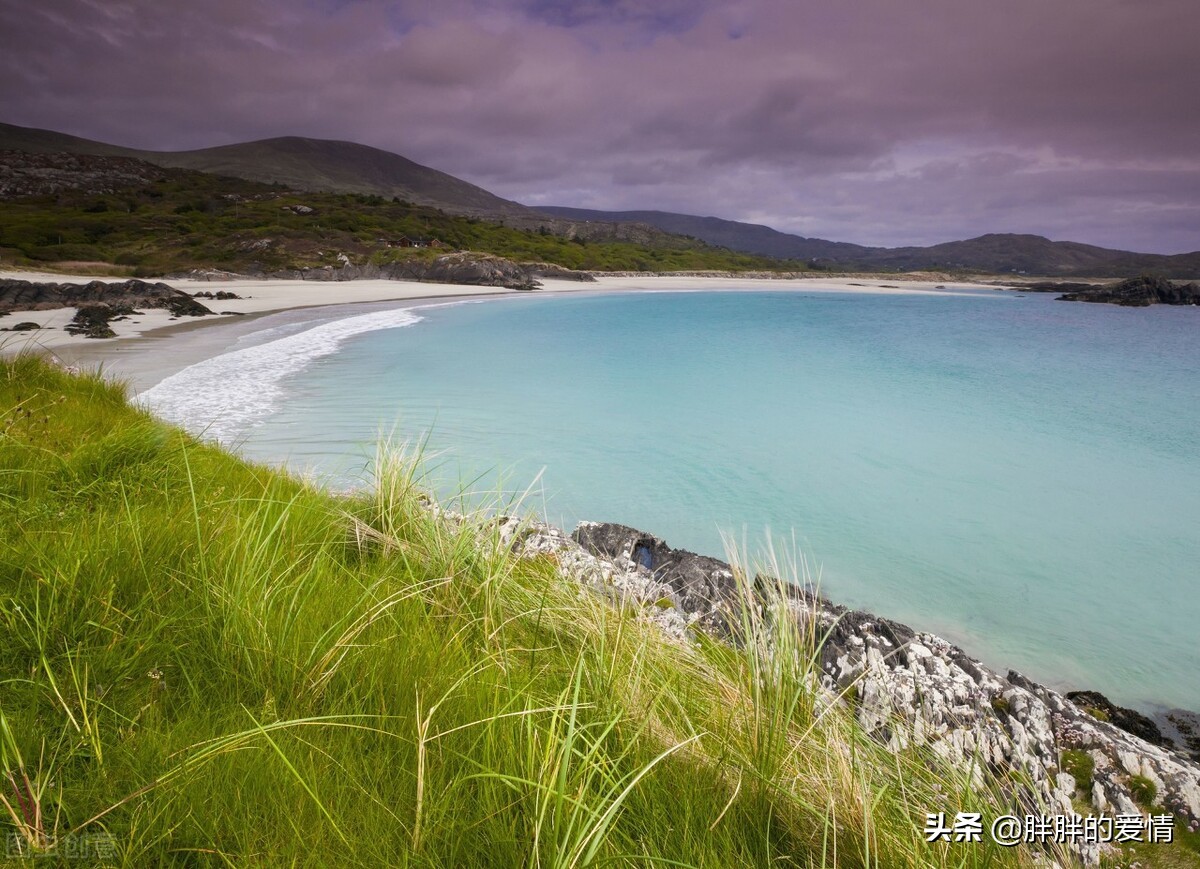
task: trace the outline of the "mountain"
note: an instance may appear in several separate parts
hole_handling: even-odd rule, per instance
[[[374,194],[440,208],[450,213],[484,217],[544,218],[532,209],[500,197],[460,179],[386,151],[350,142],[291,137],[276,138],[190,151],[150,151],[131,149],[45,130],[0,124],[0,149],[31,152],[58,152],[135,158],[164,167],[189,169],[266,183],[280,183],[292,188],[306,191]]]
[[[517,229],[544,231],[579,241],[621,241],[667,249],[686,248],[701,242],[739,252],[820,263],[834,268],[907,270],[930,269],[1064,276],[1127,277],[1149,272],[1177,278],[1200,277],[1200,252],[1169,256],[1114,250],[1073,242],[1052,241],[1036,235],[992,234],[926,247],[881,248],[792,235],[765,226],[721,219],[658,211],[609,212],[560,207],[531,208],[502,198],[463,180],[380,149],[349,142],[293,137],[285,137],[189,151],[149,151],[132,149],[45,130],[0,124],[0,150],[40,153],[58,152],[138,159],[162,167],[186,169],[268,183],[279,183],[303,191],[371,194],[437,208],[451,214],[500,220]]]
[[[1024,234],[987,234],[971,239],[923,247],[881,248],[790,235],[761,225],[661,211],[626,211],[612,212],[543,205],[539,211],[565,218],[596,223],[631,223],[646,224],[742,252],[814,261],[851,268],[908,270],[931,269],[1074,276],[1134,276],[1148,271],[1182,279],[1200,276],[1200,252],[1167,256],[1109,249],[1068,241],[1052,241],[1040,236]]]

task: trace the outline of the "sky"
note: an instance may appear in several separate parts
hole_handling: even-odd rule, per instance
[[[761,223],[800,235],[884,246],[937,243],[993,232],[1021,232],[1130,250],[1171,254],[1200,250],[1200,11],[1191,0],[482,0],[0,0],[0,121],[55,130],[142,149],[188,149],[284,135],[343,139],[393,151],[528,205],[667,210]]]

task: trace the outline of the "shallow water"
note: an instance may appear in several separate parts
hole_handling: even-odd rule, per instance
[[[145,394],[149,404],[192,427],[240,444],[247,456],[316,469],[340,484],[358,480],[381,432],[412,439],[428,431],[443,494],[459,488],[519,490],[539,479],[529,506],[568,528],[581,518],[618,521],[653,532],[673,545],[721,556],[723,530],[758,544],[768,530],[797,541],[830,598],[940,633],[995,667],[1014,668],[1055,687],[1094,687],[1125,704],[1200,707],[1200,532],[1200,453],[1195,446],[1200,424],[1200,309],[1157,308],[1134,310],[988,292],[975,295],[872,295],[770,291],[512,297],[496,302],[362,313],[309,328],[295,323],[252,338],[243,349],[184,371]]]

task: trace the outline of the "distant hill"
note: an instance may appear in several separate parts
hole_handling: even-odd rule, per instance
[[[1018,273],[1072,276],[1105,276],[1126,277],[1151,272],[1171,277],[1188,278],[1200,275],[1200,252],[1170,256],[1108,249],[1070,241],[1052,241],[1041,236],[1022,234],[987,234],[976,238],[925,247],[911,247],[877,250],[869,260],[873,266],[903,270],[918,268],[962,268],[998,273]]]
[[[765,226],[721,219],[657,211],[603,211],[553,206],[540,207],[545,213],[580,221],[647,224],[672,233],[687,235],[728,249],[770,256],[801,259],[852,268],[905,270],[934,269],[1046,275],[1127,277],[1149,271],[1176,278],[1200,277],[1200,252],[1168,256],[1107,249],[1075,242],[1056,242],[1040,236],[1021,234],[987,234],[976,238],[925,247],[881,248],[829,241],[783,233]]]
[[[532,208],[504,199],[470,183],[389,152],[352,142],[286,137],[197,150],[170,152],[137,150],[45,130],[0,124],[0,150],[46,153],[58,152],[138,159],[162,167],[185,169],[267,183],[279,183],[296,190],[379,195],[442,210],[449,214],[493,219],[522,230],[543,231],[578,241],[615,241],[665,249],[684,249],[698,245],[679,236],[741,253],[812,262],[837,269],[948,270],[1059,276],[1126,277],[1150,272],[1177,278],[1200,277],[1200,252],[1169,256],[1113,250],[1072,242],[1057,242],[1035,235],[993,234],[926,247],[881,248],[792,235],[765,226],[721,219],[658,211],[609,212],[559,207]]]
[[[538,209],[545,213],[574,220],[598,223],[637,223],[650,225],[671,233],[688,236],[734,250],[781,258],[807,260],[831,260],[848,263],[863,260],[878,249],[852,244],[810,238],[784,233],[763,225],[745,223],[713,217],[704,217],[653,210],[620,211],[614,212],[553,206]]]
[[[541,215],[532,209],[500,197],[460,179],[386,151],[349,142],[290,137],[277,138],[197,150],[172,152],[136,150],[44,130],[0,124],[0,149],[39,153],[61,152],[135,158],[164,167],[189,169],[266,183],[280,183],[295,189],[321,192],[364,193],[392,197],[462,215],[535,219]]]

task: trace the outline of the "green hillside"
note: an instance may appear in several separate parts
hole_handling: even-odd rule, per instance
[[[575,269],[660,271],[700,269],[795,269],[797,264],[715,248],[698,241],[665,235],[657,236],[655,245],[616,240],[569,239],[545,229],[519,228],[497,221],[448,214],[428,206],[366,194],[302,193],[281,187],[187,170],[163,169],[129,159],[42,157],[7,152],[12,189],[34,193],[7,197],[0,209],[0,260],[17,265],[75,262],[111,264],[116,271],[147,277],[202,267],[253,273],[341,264],[343,255],[353,263],[385,263],[459,249],[491,253],[521,261],[548,262]],[[441,247],[400,247],[404,239],[436,243]],[[144,180],[127,187],[131,174]],[[55,180],[50,186],[43,177],[48,171]]]

